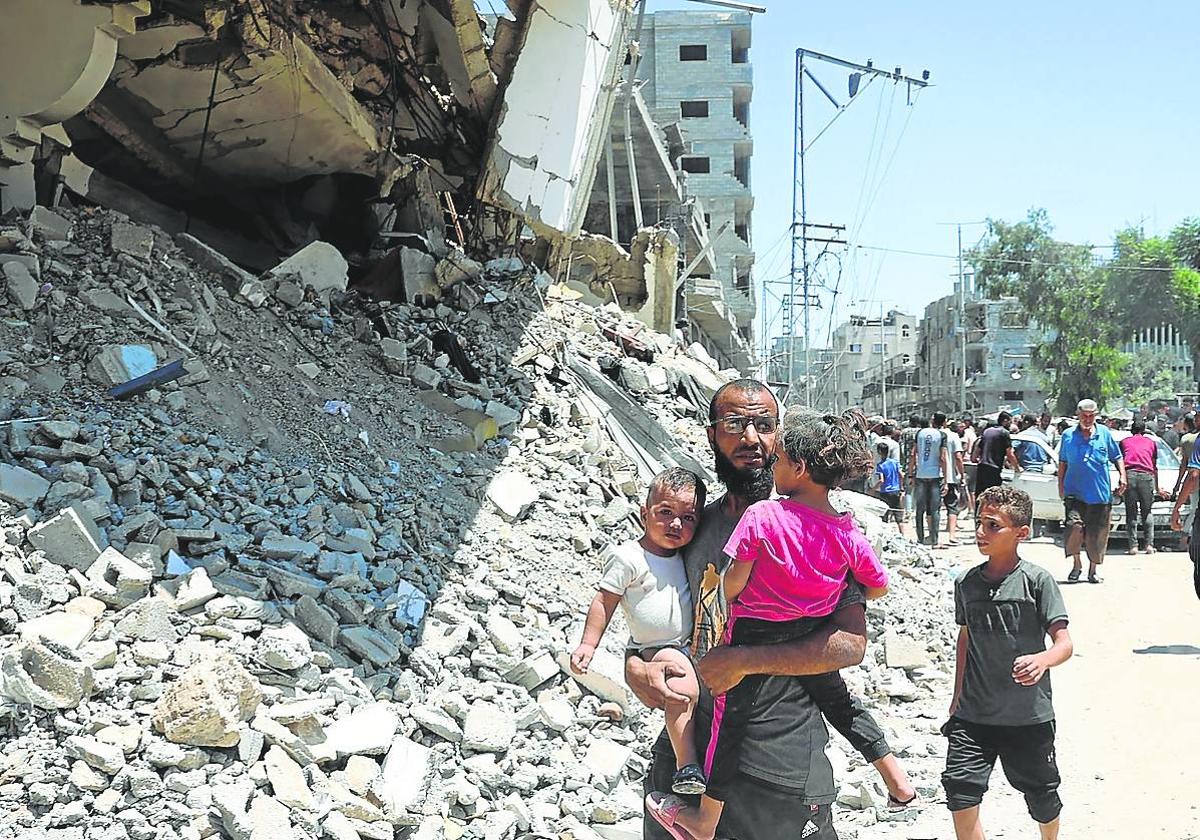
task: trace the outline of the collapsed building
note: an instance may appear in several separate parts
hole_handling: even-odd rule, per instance
[[[485,21],[467,0],[235,0],[143,0],[116,2],[16,0],[5,8],[9,23],[0,34],[0,75],[21,81],[0,91],[0,213],[41,205],[104,206],[172,233],[187,233],[254,275],[318,242],[331,244],[347,262],[347,283],[376,299],[406,301],[437,292],[453,264],[518,252],[597,303],[614,300],[650,327],[669,334],[678,327],[727,367],[748,368],[747,327],[725,307],[710,278],[717,267],[702,204],[688,197],[680,167],[687,145],[678,131],[658,127],[633,82],[642,17],[631,0],[508,0],[506,14]],[[642,203],[670,204],[672,213],[642,213]]]

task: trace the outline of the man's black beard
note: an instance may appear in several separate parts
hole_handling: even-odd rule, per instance
[[[740,469],[718,449],[714,449],[716,474],[730,494],[752,503],[770,498],[774,487],[773,466],[777,459],[775,455],[768,456],[763,468],[747,470]]]

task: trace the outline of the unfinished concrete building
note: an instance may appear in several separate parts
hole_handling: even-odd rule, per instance
[[[656,122],[678,132],[684,148],[673,162],[684,181],[686,197],[696,199],[714,243],[712,274],[694,273],[685,284],[688,313],[698,336],[716,342],[718,351],[743,367],[753,356],[752,322],[756,311],[756,289],[753,278],[754,258],[751,217],[754,203],[749,173],[753,146],[749,122],[754,79],[749,58],[751,42],[751,15],[746,12],[670,11],[645,16],[638,78],[644,82],[641,92]]]

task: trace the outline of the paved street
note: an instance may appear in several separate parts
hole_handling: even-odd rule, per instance
[[[1103,565],[1103,584],[1063,584],[1076,652],[1074,658],[1055,672],[1054,681],[1058,729],[1058,761],[1063,774],[1063,839],[1089,840],[1107,836],[1183,840],[1200,837],[1200,771],[1194,762],[1200,754],[1200,725],[1196,722],[1200,697],[1200,604],[1192,590],[1190,561],[1183,552],[1130,557],[1116,543],[1117,550]],[[1038,837],[1020,795],[1010,789],[998,766],[983,810],[990,838]],[[862,837],[953,838],[948,814],[941,803],[930,806],[917,822],[898,829],[882,825],[862,832]],[[1060,549],[1045,538],[1027,546],[1024,557],[1053,571],[1061,584],[1069,567]],[[953,549],[964,564],[977,562],[973,546]]]

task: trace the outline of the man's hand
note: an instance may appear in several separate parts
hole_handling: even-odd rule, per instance
[[[1183,532],[1183,525],[1180,506],[1176,506],[1171,512],[1170,525],[1171,529],[1177,532]]]
[[[570,656],[570,665],[573,672],[580,675],[586,674],[595,652],[595,646],[581,643]]]
[[[1031,654],[1015,658],[1012,674],[1014,681],[1023,686],[1033,686],[1040,680],[1047,670],[1047,666],[1041,654]]]
[[[668,703],[684,704],[690,702],[689,698],[671,690],[667,681],[672,678],[688,676],[683,667],[671,662],[646,662],[636,655],[631,655],[626,658],[625,678],[630,689],[642,704],[651,709],[664,709]]]
[[[713,648],[697,663],[698,674],[714,695],[724,694],[738,684],[747,674],[741,670],[742,653],[737,647],[725,645]]]
[[[1119,480],[1116,491],[1116,495],[1120,496],[1124,495],[1127,488],[1127,482],[1123,479]]]

